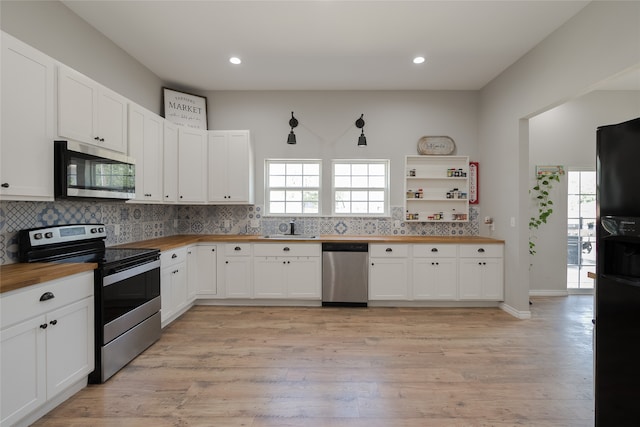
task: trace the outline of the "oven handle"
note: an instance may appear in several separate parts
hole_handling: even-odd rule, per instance
[[[107,276],[103,278],[103,286],[108,286],[112,284],[116,283],[128,278],[133,277],[146,272],[160,267],[160,260],[155,260],[155,261],[147,263]]]

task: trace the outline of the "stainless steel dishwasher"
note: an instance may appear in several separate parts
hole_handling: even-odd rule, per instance
[[[322,263],[322,306],[367,306],[368,296],[368,243],[322,243],[323,254]]]

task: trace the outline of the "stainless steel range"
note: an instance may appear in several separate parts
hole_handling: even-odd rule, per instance
[[[106,228],[103,224],[77,224],[22,230],[19,234],[19,244],[20,260],[24,262],[96,262],[99,266],[95,271],[95,315],[96,359],[95,370],[89,376],[89,383],[103,383],[157,340],[161,334],[160,306],[160,270],[159,251],[150,249],[105,248]]]

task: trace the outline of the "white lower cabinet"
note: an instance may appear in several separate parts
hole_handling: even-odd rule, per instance
[[[503,267],[503,246],[495,244],[485,244],[483,245],[459,245],[459,295],[461,300],[485,300],[500,301],[504,299],[504,286],[503,282],[504,278]]]
[[[218,245],[202,244],[196,247],[196,260],[197,268],[195,288],[196,293],[196,297],[202,297],[209,298],[219,296],[217,282],[217,265]]]
[[[174,250],[164,251],[160,254],[161,268],[161,322],[163,327],[183,313],[189,304],[187,281],[187,248],[183,247]]]
[[[222,274],[224,278],[226,298],[252,298],[252,257],[251,244],[247,243],[226,243],[224,246],[224,257],[223,270]]]
[[[369,300],[409,300],[408,283],[409,245],[401,244],[371,244],[369,247]]]
[[[457,253],[457,245],[444,244],[428,245],[417,244],[413,245],[412,274],[412,294],[414,300],[456,300],[458,297],[457,283],[458,285],[457,274],[458,270]]]
[[[295,244],[267,243],[254,245],[254,260],[253,264],[254,288],[253,297],[258,298],[305,299],[321,299],[321,244]]]
[[[0,295],[0,312],[2,328],[0,332],[0,374],[1,380],[0,407],[0,425],[9,426],[20,422],[49,401],[79,383],[86,382],[87,376],[94,368],[94,325],[93,270],[72,276]]]
[[[187,281],[187,301],[189,305],[194,302],[196,298],[197,293],[198,277],[197,270],[198,266],[197,257],[197,245],[193,245],[186,247],[186,269]]]

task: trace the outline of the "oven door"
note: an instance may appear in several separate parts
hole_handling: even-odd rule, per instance
[[[160,260],[154,260],[104,277],[102,281],[101,294],[99,302],[103,327],[101,344],[105,345],[111,341],[159,311],[161,306],[160,293]]]

